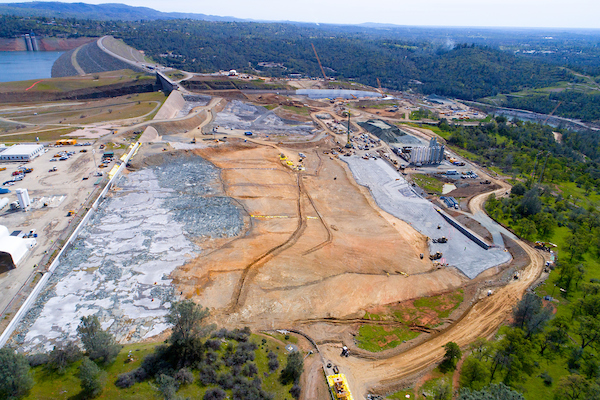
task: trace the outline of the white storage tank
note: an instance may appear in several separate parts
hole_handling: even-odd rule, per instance
[[[16,193],[20,208],[25,211],[30,205],[31,204],[30,199],[28,195],[27,189],[16,189],[15,191]]]

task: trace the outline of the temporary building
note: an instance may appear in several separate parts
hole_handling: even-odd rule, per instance
[[[43,145],[39,144],[21,144],[15,145],[9,147],[5,150],[0,153],[0,160],[5,161],[29,161],[43,153],[44,149]]]
[[[18,237],[10,235],[8,229],[4,226],[0,225],[0,272],[4,272],[11,269],[14,269],[25,256],[30,249],[36,244],[36,240],[32,238],[28,239]]]

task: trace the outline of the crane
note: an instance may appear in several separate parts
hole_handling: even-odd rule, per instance
[[[328,79],[323,68],[320,60],[316,50],[313,43],[311,43],[311,45],[313,49],[317,60],[322,73],[325,80],[326,82]]]
[[[559,101],[559,102],[553,110],[549,113],[547,117],[543,122],[543,124],[546,124],[547,122],[554,113],[562,103],[562,101]]]
[[[379,89],[379,93],[383,95],[383,92],[380,80],[378,77],[376,78],[378,85]]]

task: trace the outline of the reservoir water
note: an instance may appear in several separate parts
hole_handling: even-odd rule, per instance
[[[42,51],[38,52],[16,51],[0,51],[0,82],[6,82],[50,78],[51,76],[51,69],[53,64],[63,52],[54,52]]]

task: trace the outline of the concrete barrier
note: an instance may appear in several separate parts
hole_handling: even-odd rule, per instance
[[[0,347],[4,347],[12,334],[23,317],[29,310],[36,300],[60,262],[62,256],[68,247],[78,236],[81,231],[96,211],[100,203],[105,197],[108,191],[113,186],[115,181],[119,178],[122,171],[130,159],[137,151],[141,145],[138,141],[129,151],[125,160],[120,166],[116,173],[110,180],[82,219],[77,227],[69,237],[48,269],[48,272],[44,273],[42,277],[31,293],[17,312],[6,328],[0,336]]]
[[[436,208],[436,211],[449,223],[470,239],[474,242],[481,247],[486,250],[490,249],[491,247],[484,239],[461,224],[456,220],[452,217],[440,209]]]

